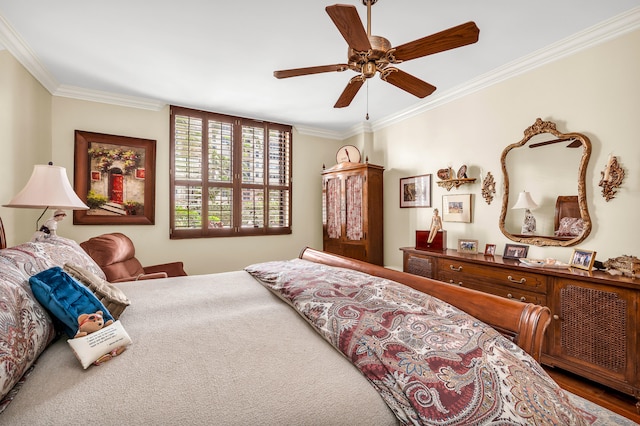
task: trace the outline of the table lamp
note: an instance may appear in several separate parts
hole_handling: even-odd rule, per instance
[[[4,205],[4,207],[45,209],[36,221],[36,232],[38,229],[38,222],[49,208],[65,210],[87,210],[89,208],[76,194],[70,184],[64,167],[54,166],[51,162],[47,165],[35,165],[33,172],[29,180],[25,186],[9,203]]]
[[[536,222],[535,218],[531,212],[531,210],[537,208],[538,206],[532,198],[530,192],[524,191],[519,193],[518,199],[512,209],[525,209],[524,221],[522,226],[521,233],[529,235],[534,234],[536,230]]]

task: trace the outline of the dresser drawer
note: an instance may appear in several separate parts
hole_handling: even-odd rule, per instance
[[[527,271],[514,270],[499,268],[488,268],[482,265],[451,259],[441,259],[439,261],[439,265],[438,277],[442,281],[469,287],[475,284],[487,284],[501,286],[507,286],[512,293],[516,290],[531,291],[545,294],[547,290],[547,280],[546,276]]]
[[[547,306],[545,294],[538,293],[521,289],[516,289],[509,287],[486,284],[474,283],[469,285],[464,285],[465,287],[511,299],[518,300],[527,303],[533,303],[538,305]]]

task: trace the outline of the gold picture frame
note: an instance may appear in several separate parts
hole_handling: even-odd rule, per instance
[[[596,252],[588,250],[580,249],[574,249],[569,262],[569,267],[591,271],[592,268],[595,261]]]

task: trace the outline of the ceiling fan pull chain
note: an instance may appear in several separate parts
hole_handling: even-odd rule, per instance
[[[366,85],[367,102],[366,109],[366,119],[368,122],[369,118],[369,111],[368,113],[369,105],[369,83],[367,78]]]

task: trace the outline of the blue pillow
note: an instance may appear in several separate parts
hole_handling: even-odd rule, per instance
[[[73,339],[78,330],[78,315],[87,314],[102,310],[105,323],[113,318],[107,309],[93,293],[86,287],[78,282],[59,267],[53,267],[32,276],[29,280],[33,294],[40,303],[55,317],[61,322],[64,332]]]

